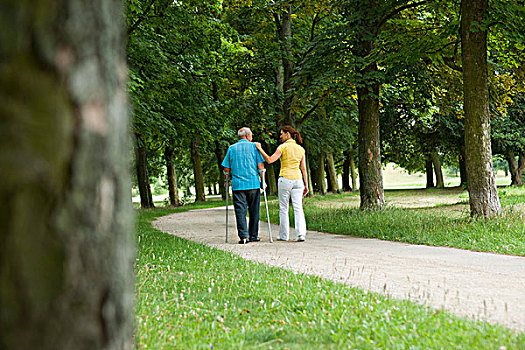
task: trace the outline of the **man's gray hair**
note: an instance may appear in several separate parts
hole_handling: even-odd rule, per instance
[[[240,129],[239,129],[237,134],[239,138],[245,137],[252,134],[252,132],[248,127],[244,127]]]

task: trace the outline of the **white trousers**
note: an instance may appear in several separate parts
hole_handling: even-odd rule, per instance
[[[283,177],[279,177],[278,184],[278,191],[280,214],[279,238],[283,240],[289,240],[289,202],[291,197],[295,221],[295,231],[298,238],[300,237],[305,238],[306,236],[306,223],[303,208],[303,198],[304,184],[302,179],[294,180],[288,179]]]

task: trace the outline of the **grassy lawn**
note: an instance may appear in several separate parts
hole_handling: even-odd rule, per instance
[[[506,187],[498,189],[504,212],[502,216],[490,220],[470,219],[467,192],[456,188],[440,190],[385,190],[387,209],[380,211],[359,211],[359,197],[358,193],[344,194],[333,194],[305,199],[304,209],[308,228],[310,230],[418,244],[445,246],[504,254],[525,256],[525,188]],[[279,222],[278,202],[269,203],[271,220],[274,224]],[[266,210],[262,209],[261,220],[266,218]],[[292,214],[290,209],[290,222],[293,223]]]
[[[173,212],[207,206],[200,204],[177,209],[138,211],[136,277],[136,320],[135,339],[136,349],[337,349],[347,348],[370,349],[521,349],[525,348],[525,333],[519,334],[503,327],[465,320],[444,312],[436,311],[404,301],[398,301],[311,276],[291,272],[244,260],[229,253],[214,249],[157,231],[150,226],[153,219]],[[216,202],[211,205],[221,205],[225,202]],[[359,216],[357,211],[350,216]],[[365,220],[372,224],[371,217]]]

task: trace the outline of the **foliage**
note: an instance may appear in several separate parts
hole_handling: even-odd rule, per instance
[[[438,151],[443,164],[455,166],[463,143],[463,105],[459,29],[459,1],[376,1],[372,10],[364,1],[282,1],[250,0],[210,1],[126,0],[129,38],[127,50],[130,73],[129,91],[134,111],[133,129],[147,147],[151,174],[156,177],[164,171],[162,153],[166,144],[174,147],[177,165],[185,183],[192,183],[189,142],[198,135],[201,139],[199,150],[205,165],[205,182],[214,183],[218,180],[217,155],[236,140],[235,131],[242,126],[252,127],[255,140],[274,150],[278,142],[278,130],[283,120],[283,101],[288,97],[293,120],[304,136],[309,154],[316,156],[329,148],[337,159],[342,159],[342,152],[354,146],[357,138],[357,87],[379,83],[382,151],[383,161],[394,162],[412,171],[423,169],[428,151]],[[489,27],[489,52],[490,103],[493,120],[494,152],[521,148],[523,132],[515,116],[523,106],[519,99],[524,89],[525,60],[522,54],[524,43],[524,9],[516,0],[491,0],[488,19],[480,25]],[[280,17],[287,5],[291,7],[291,41],[284,44],[277,34]],[[285,96],[281,85],[283,60],[292,62],[292,73]],[[362,70],[374,62],[379,69],[370,72]],[[365,41],[372,45],[366,51],[360,43]]]

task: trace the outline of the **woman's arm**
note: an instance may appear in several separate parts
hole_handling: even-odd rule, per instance
[[[303,157],[301,160],[300,166],[302,174],[303,180],[305,186],[303,192],[303,196],[305,196],[307,195],[309,191],[308,186],[308,182],[306,166],[306,158],[304,154]]]
[[[254,142],[257,148],[260,152],[263,157],[268,164],[272,164],[274,162],[279,159],[282,154],[280,150],[277,149],[273,155],[272,156],[268,156],[264,150],[262,148],[260,143],[258,142]]]

